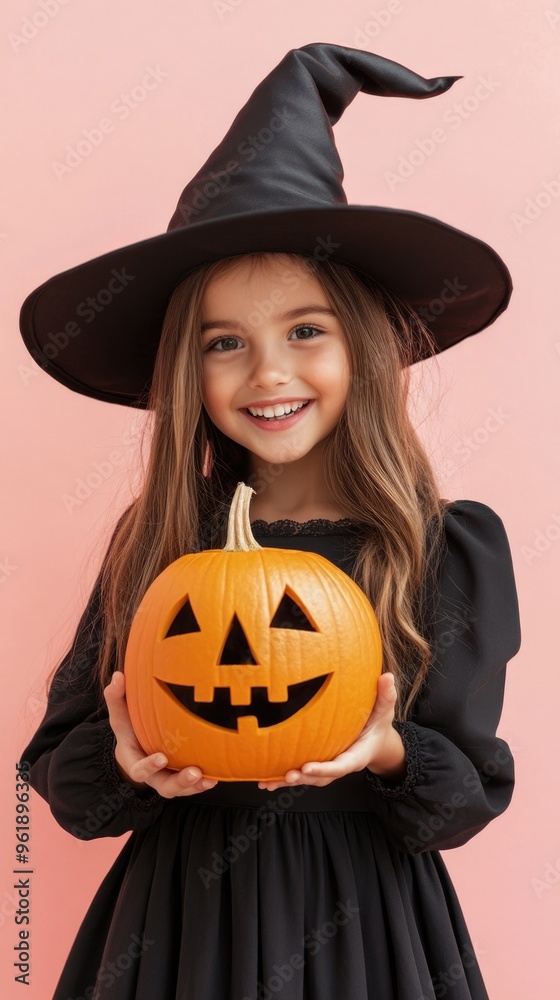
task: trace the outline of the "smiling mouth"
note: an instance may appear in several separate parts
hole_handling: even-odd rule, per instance
[[[292,716],[309,702],[331,675],[327,674],[288,686],[288,696],[286,701],[273,703],[269,700],[267,686],[251,687],[251,700],[249,705],[231,705],[231,687],[215,687],[213,702],[194,701],[195,687],[160,681],[158,683],[172,693],[177,700],[189,711],[203,720],[226,729],[238,730],[237,719],[243,716],[256,716],[259,728],[265,728],[279,724]]]
[[[256,419],[262,420],[263,422],[286,419],[294,415],[307,407],[312,400],[308,400],[297,409],[277,416],[267,417],[251,413],[249,409],[245,407],[245,411],[250,416]]]

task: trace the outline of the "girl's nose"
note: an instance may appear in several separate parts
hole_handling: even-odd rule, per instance
[[[294,375],[294,363],[283,356],[281,349],[273,347],[261,349],[256,353],[251,365],[248,380],[249,384],[256,386],[275,385],[282,382],[289,382]]]

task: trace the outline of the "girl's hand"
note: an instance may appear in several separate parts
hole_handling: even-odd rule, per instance
[[[324,786],[336,779],[349,773],[356,772],[376,763],[376,758],[380,761],[386,761],[393,751],[398,753],[399,743],[402,748],[402,765],[404,770],[404,746],[399,735],[392,725],[397,694],[392,673],[386,672],[379,677],[376,702],[364,728],[354,743],[330,762],[311,761],[303,764],[301,770],[292,769],[285,774],[286,781],[258,782],[259,788],[272,791],[279,787],[284,787],[299,784]]]
[[[123,671],[114,671],[111,683],[103,690],[109,713],[110,724],[116,737],[115,758],[122,778],[137,787],[143,787],[141,783],[151,786],[164,798],[187,796],[202,792],[215,785],[218,781],[211,779],[202,779],[200,767],[189,767],[176,771],[166,768],[167,760],[165,756],[157,753],[147,756],[137,740],[132,727],[125,697],[125,677]],[[160,756],[162,761],[158,762]]]

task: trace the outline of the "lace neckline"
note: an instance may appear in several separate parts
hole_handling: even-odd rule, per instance
[[[315,535],[344,534],[348,531],[354,531],[364,530],[365,524],[346,517],[335,520],[319,518],[312,519],[302,522],[290,519],[281,519],[270,522],[261,519],[257,519],[251,522],[251,529],[255,534],[274,535],[297,535],[304,534]]]

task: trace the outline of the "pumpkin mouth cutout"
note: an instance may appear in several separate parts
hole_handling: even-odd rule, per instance
[[[289,685],[284,688],[285,695],[282,700],[270,701],[267,686],[250,686],[250,701],[245,700],[239,704],[232,704],[230,686],[213,686],[212,698],[195,699],[196,691],[195,685],[185,685],[160,678],[156,678],[163,689],[171,693],[183,707],[196,716],[212,724],[225,729],[239,731],[238,719],[245,716],[252,716],[260,729],[276,726],[292,717],[306,705],[324,688],[332,674],[328,673]],[[245,667],[259,666],[239,617],[234,613],[219,660],[219,666]],[[287,587],[270,624],[272,629],[297,629],[305,631],[317,631],[316,627],[289,587]],[[166,633],[166,639],[179,635],[200,632],[200,627],[188,598],[176,614]],[[252,729],[254,724],[242,723],[244,733],[248,726]]]
[[[214,687],[214,699],[210,702],[201,702],[194,699],[195,687],[191,686],[159,681],[162,687],[170,691],[184,708],[206,721],[217,726],[232,730],[238,730],[238,718],[244,716],[256,717],[259,729],[274,726],[288,719],[310,702],[329,680],[331,674],[326,674],[288,686],[288,699],[282,702],[270,702],[266,686],[251,687],[251,704],[231,705],[231,689],[227,687]]]

